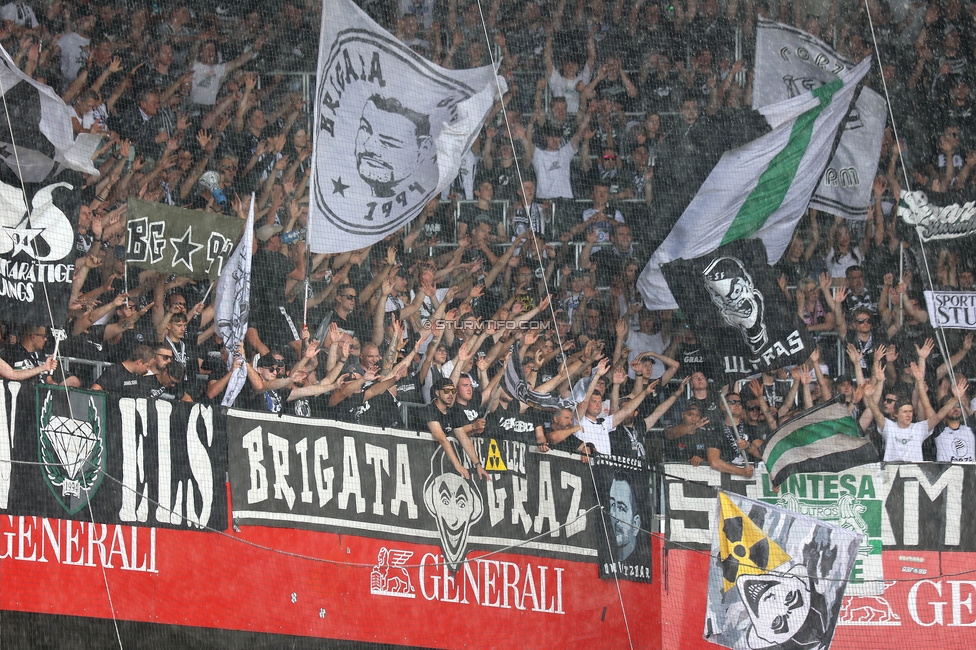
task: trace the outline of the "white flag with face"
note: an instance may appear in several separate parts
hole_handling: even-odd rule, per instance
[[[862,88],[852,109],[836,150],[810,203],[810,207],[845,218],[864,220],[869,213],[871,189],[877,167],[887,114],[885,100],[870,88]],[[854,68],[855,64],[841,57],[830,47],[810,34],[783,24],[760,18],[757,33],[753,107],[759,108],[797,96],[838,78],[841,73]]]
[[[456,177],[462,157],[477,136],[499,90],[506,89],[491,66],[467,70],[447,70],[429,62],[380,27],[349,0],[325,0],[320,41],[315,114],[312,185],[308,241],[313,253],[334,253],[365,247],[387,236],[411,220]]]

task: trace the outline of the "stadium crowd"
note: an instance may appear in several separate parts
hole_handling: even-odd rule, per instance
[[[483,473],[471,436],[517,439],[548,449],[671,460],[749,476],[772,429],[799,412],[841,394],[888,460],[973,462],[972,410],[965,379],[976,375],[972,333],[934,332],[925,309],[923,251],[911,230],[898,225],[894,209],[906,173],[914,187],[942,191],[972,188],[976,148],[971,86],[976,58],[976,4],[952,0],[916,4],[900,18],[882,1],[870,0],[872,31],[863,5],[806,2],[597,0],[556,1],[361,0],[361,7],[415,50],[449,68],[480,66],[499,58],[511,90],[495,108],[451,188],[406,228],[372,247],[334,255],[310,254],[303,239],[308,215],[311,143],[310,114],[295,73],[315,71],[321,6],[318,1],[179,3],[36,0],[0,6],[0,42],[26,73],[52,86],[76,112],[75,131],[105,134],[78,218],[76,271],[63,356],[112,363],[102,372],[77,362],[68,371],[45,359],[55,347],[46,324],[3,328],[3,377],[90,387],[123,396],[220,403],[232,368],[247,367],[248,381],[234,406],[306,417],[326,417],[362,425],[426,428],[443,444],[461,474],[469,472],[445,437],[455,435],[478,473]],[[668,195],[681,191],[704,152],[720,145],[715,118],[745,114],[750,104],[751,47],[758,15],[776,18],[833,42],[851,61],[874,55],[875,38],[882,64],[869,84],[889,95],[902,146],[886,131],[868,219],[853,222],[809,210],[778,266],[782,293],[819,341],[808,363],[728,387],[703,373],[705,354],[685,313],[644,310],[635,281],[668,226]],[[125,264],[126,200],[131,197],[246,218],[246,199],[257,193],[250,325],[245,346],[228,351],[216,333],[210,284]],[[974,292],[973,259],[957,241],[925,244],[937,288]],[[578,407],[544,412],[510,395],[503,380],[507,359],[517,350],[530,389],[571,399]],[[215,172],[216,182],[200,183],[205,172]]]

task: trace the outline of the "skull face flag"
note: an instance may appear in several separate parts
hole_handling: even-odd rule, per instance
[[[705,354],[706,362],[705,372],[710,378],[723,381],[804,362],[814,350],[814,342],[806,327],[786,301],[776,282],[776,275],[768,265],[765,247],[760,240],[740,240],[721,247],[711,253],[691,260],[679,259],[663,265],[661,269],[671,291],[685,315]]]
[[[852,531],[778,507],[731,493],[719,492],[712,548],[712,561],[708,582],[708,602],[703,638],[718,645],[739,649],[809,650],[829,647],[862,535]]]
[[[504,80],[497,79],[492,66],[466,70],[446,70],[426,60],[379,26],[349,0],[325,0],[320,39],[313,154],[312,199],[310,206],[308,242],[313,253],[343,252],[373,244],[417,216],[429,200],[451,184],[458,172],[462,158],[477,136],[497,93],[505,90]]]

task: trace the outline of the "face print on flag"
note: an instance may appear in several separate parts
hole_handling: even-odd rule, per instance
[[[741,261],[732,257],[719,257],[706,267],[703,273],[707,290],[725,322],[739,330],[753,355],[757,355],[769,343],[765,320],[765,302],[762,292],[757,289],[751,275],[746,270]]]
[[[747,649],[810,650],[829,647],[831,639],[862,536],[852,531],[813,518],[734,494],[719,492],[712,551],[714,558],[709,578],[709,593],[704,638],[719,645]]]
[[[314,201],[332,225],[352,236],[382,235],[395,230],[417,214],[437,190],[440,184],[436,139],[459,120],[457,105],[475,94],[469,86],[447,76],[400,43],[380,33],[347,28],[337,34],[324,69],[328,72],[317,92],[318,129],[315,146],[318,161]]]

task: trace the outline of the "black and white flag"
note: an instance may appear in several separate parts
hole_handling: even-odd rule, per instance
[[[864,220],[868,216],[872,185],[876,171],[886,119],[886,103],[882,97],[868,88],[862,88],[851,111],[836,149],[809,206],[844,218]],[[838,55],[832,48],[810,34],[789,26],[760,18],[757,33],[753,104],[755,109],[800,95],[836,79],[844,72],[854,68],[854,64]]]
[[[688,319],[705,354],[706,374],[713,379],[726,381],[806,361],[814,349],[815,344],[805,325],[790,307],[777,284],[777,276],[768,264],[765,246],[761,240],[747,239],[727,244],[708,254],[691,260],[679,259],[663,265],[661,269],[670,290]]]
[[[426,60],[374,22],[350,0],[326,0],[322,16],[315,115],[312,187],[308,240],[312,253],[344,252],[372,244],[406,224],[455,179],[464,153],[470,149],[498,92],[505,92],[504,83],[490,66],[467,70],[446,70]]]
[[[0,312],[5,320],[25,324],[53,323],[55,327],[62,327],[65,321],[71,291],[76,253],[75,233],[81,200],[79,189],[82,183],[79,173],[71,172],[62,175],[65,181],[46,185],[31,183],[16,187],[0,181]]]
[[[218,281],[215,298],[215,316],[217,331],[222,338],[226,349],[231,353],[228,359],[228,370],[233,373],[223,395],[222,406],[232,406],[247,379],[247,370],[243,363],[237,372],[233,372],[234,353],[243,341],[248,327],[249,313],[254,214],[254,196],[252,195],[248,216],[240,242],[229,259]]]
[[[51,88],[32,79],[19,69],[4,49],[0,46],[0,177],[10,178],[10,172],[23,183],[42,183],[52,178],[65,168],[92,174],[98,173],[91,160],[102,136],[87,134],[74,135],[71,119],[74,112]]]

